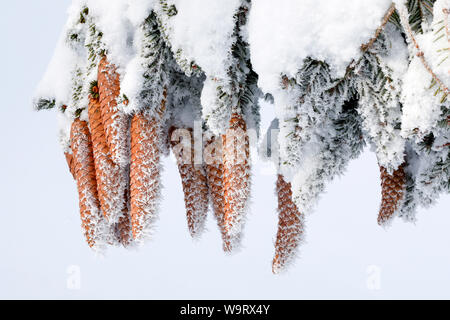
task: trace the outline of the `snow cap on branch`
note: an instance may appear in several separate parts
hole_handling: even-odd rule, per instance
[[[333,72],[333,78],[342,77],[350,63],[361,56],[361,44],[368,42],[374,34],[392,1],[388,0],[306,0],[302,1],[288,0],[275,3],[270,0],[259,0],[253,2],[249,18],[249,41],[251,48],[252,62],[256,71],[260,77],[259,85],[266,92],[275,92],[279,87],[279,78],[281,74],[293,77],[303,64],[304,59],[309,58],[327,62]]]

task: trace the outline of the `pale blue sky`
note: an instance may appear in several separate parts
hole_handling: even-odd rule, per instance
[[[191,242],[187,230],[180,181],[174,163],[166,159],[163,181],[165,187],[160,218],[153,241],[138,251],[110,250],[105,258],[96,258],[83,242],[78,213],[77,193],[57,140],[56,116],[53,112],[34,113],[30,104],[31,96],[51,57],[64,21],[68,0],[8,1],[2,5],[0,24],[1,43],[0,58],[2,66],[1,89],[0,164],[0,298],[77,298],[224,299],[378,298],[450,298],[450,196],[444,196],[435,208],[421,211],[416,226],[398,221],[387,231],[377,227],[376,219],[380,196],[378,169],[374,155],[367,152],[357,161],[352,162],[346,175],[329,186],[314,214],[307,220],[307,242],[301,249],[301,257],[287,275],[273,276],[270,272],[277,218],[274,190],[275,177],[264,173],[263,167],[257,165],[254,171],[252,208],[247,225],[243,251],[230,257],[222,254],[219,234],[212,218],[208,222],[208,231],[198,243]],[[271,120],[272,110],[265,110],[263,116],[265,125]],[[80,287],[67,286],[79,279]]]

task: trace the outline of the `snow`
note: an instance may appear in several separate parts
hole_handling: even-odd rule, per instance
[[[87,30],[81,30],[86,26],[81,26],[78,22],[81,10],[85,7],[89,7],[89,15],[95,22],[96,27],[103,32],[102,41],[108,52],[108,59],[119,68],[119,74],[127,74],[126,69],[135,70],[135,63],[134,58],[138,53],[133,45],[134,29],[143,22],[153,7],[153,0],[74,0],[68,11],[68,19],[48,68],[36,91],[35,96],[40,98],[47,97],[56,99],[58,105],[69,103],[72,86],[72,73],[76,65],[81,66],[85,65],[86,51],[84,44]],[[75,30],[80,32],[83,37],[79,42],[79,46],[75,49],[67,37]]]
[[[402,101],[404,106],[404,110],[402,120],[402,127],[403,135],[406,136],[410,135],[415,129],[419,129],[423,133],[429,132],[431,128],[435,125],[439,118],[440,114],[440,103],[438,103],[439,98],[434,96],[434,91],[429,89],[431,83],[432,77],[424,67],[422,63],[418,57],[414,57],[406,74],[403,80],[404,83],[403,88]]]
[[[310,57],[314,59],[328,62],[336,77],[341,77],[349,64],[360,56],[360,46],[374,36],[375,32],[392,1],[388,0],[305,0],[301,1],[291,0],[278,1],[275,6],[273,0],[259,0],[253,2],[250,14],[249,29],[249,38],[253,67],[260,77],[259,84],[264,92],[272,92],[278,89],[281,74],[291,77],[300,69],[305,58]]]
[[[61,35],[53,56],[45,74],[38,86],[35,95],[36,97],[50,99],[56,98],[56,103],[60,105],[65,103],[69,100],[69,96],[71,87],[71,68],[68,66],[73,66],[77,58],[76,54],[69,48],[65,46],[66,36],[65,31]],[[58,79],[58,81],[54,80]]]
[[[406,137],[417,131],[420,133],[419,138],[431,131],[441,116],[442,94],[435,94],[437,86],[430,90],[432,80],[432,76],[426,69],[421,60],[417,55],[417,51],[412,44],[410,47],[412,59],[410,66],[403,80],[403,85],[402,100],[404,107],[402,122],[402,133]],[[439,39],[440,32],[444,34],[445,31],[441,29],[444,25],[445,17],[443,12],[443,8],[450,8],[450,0],[439,0],[435,2],[434,13],[434,18],[429,31],[421,35],[416,35],[416,38],[427,62],[433,71],[442,82],[448,87],[450,83],[450,59],[444,57],[448,56],[448,51],[442,51],[443,48],[448,48],[449,44],[448,39],[445,35]],[[447,25],[450,23],[447,15]],[[448,99],[446,105],[449,106]]]
[[[84,3],[80,1],[74,1],[67,11],[69,18],[61,34],[52,57],[44,75],[37,87],[34,96],[38,99],[43,98],[56,100],[56,105],[60,106],[69,103],[72,84],[72,73],[75,69],[76,65],[80,63],[80,52],[67,44],[67,36],[69,31],[75,23],[75,17],[79,17],[79,13]]]
[[[174,53],[181,49],[184,57],[189,61],[195,61],[208,76],[220,78],[227,78],[227,71],[232,62],[231,51],[231,47],[234,41],[232,37],[233,29],[235,25],[234,15],[243,0],[212,1],[210,0],[173,0],[166,3],[176,5],[178,14],[167,19],[168,31],[168,36]]]
[[[153,7],[154,1],[150,1],[140,0],[136,1],[132,0],[88,0],[87,4],[90,10],[90,15],[94,16],[95,23],[100,30],[104,31],[102,40],[105,44],[108,50],[108,57],[110,61],[119,67],[119,74],[125,73],[122,71],[132,59],[137,54],[132,45],[134,32],[135,28],[144,22]]]
[[[436,74],[448,87],[450,82],[450,59],[443,60],[446,55],[448,56],[448,50],[446,53],[444,48],[448,49],[449,43],[449,34],[445,34],[450,31],[450,30],[441,30],[442,27],[446,28],[450,28],[449,13],[445,14],[444,10],[450,11],[450,0],[437,0],[434,6],[434,20],[432,24],[433,28],[432,32],[429,33],[434,35],[433,41],[429,41],[427,46],[424,49],[425,53],[430,56],[431,68]],[[445,35],[442,37],[439,35]],[[444,52],[441,52],[443,48]]]
[[[363,119],[363,126],[366,136],[372,144],[373,148],[377,155],[379,165],[385,168],[390,174],[399,167],[404,162],[405,140],[401,135],[399,126],[402,116],[400,100],[401,88],[401,80],[407,70],[408,64],[408,53],[407,48],[400,34],[394,26],[387,26],[382,36],[371,51],[365,55],[361,68],[358,73],[360,75],[356,81],[358,82],[358,89],[360,94],[358,111]],[[381,74],[390,81],[386,81],[384,85],[380,87],[378,78]],[[374,63],[381,73],[372,71]],[[370,52],[375,50],[376,56]]]

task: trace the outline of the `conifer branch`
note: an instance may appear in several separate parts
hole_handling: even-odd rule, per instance
[[[444,83],[435,73],[426,59],[424,53],[419,44],[416,38],[413,33],[407,14],[407,9],[406,11],[403,4],[403,8],[399,8],[398,10],[400,17],[401,23],[404,29],[409,40],[414,46],[417,51],[417,56],[420,60],[427,71],[432,77],[434,81],[438,84],[440,88],[444,93],[445,96],[450,94],[448,87]]]
[[[396,10],[395,4],[393,2],[390,7],[386,13],[383,19],[381,24],[377,29],[373,38],[369,39],[371,40],[365,44],[361,45],[361,49],[363,53],[367,52],[374,44],[379,37],[390,20],[392,16]]]
[[[384,16],[380,25],[376,30],[374,36],[366,43],[361,45],[362,54],[358,61],[353,60],[348,66],[344,77],[338,81],[337,81],[335,86],[328,89],[328,92],[332,92],[336,90],[336,88],[349,78],[350,78],[354,71],[364,58],[364,54],[368,52],[373,46],[376,42],[396,11],[394,2],[389,8]],[[289,80],[285,75],[282,80],[282,85],[286,90]]]

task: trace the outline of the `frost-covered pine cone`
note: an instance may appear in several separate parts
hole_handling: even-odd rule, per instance
[[[101,60],[98,67],[98,75],[99,95],[101,110],[103,125],[105,130],[107,142],[110,152],[113,161],[121,166],[126,166],[129,162],[129,147],[128,143],[129,133],[129,121],[128,116],[118,109],[118,104],[117,100],[120,94],[120,80],[114,65],[110,64],[105,56]]]
[[[75,165],[75,173],[79,196],[79,203],[82,226],[87,243],[92,248],[97,249],[107,242],[109,235],[107,234],[108,230],[106,223],[101,213],[97,190],[97,184],[91,138],[87,122],[75,119],[71,128],[71,143]]]
[[[187,218],[188,226],[190,233],[193,238],[198,238],[204,230],[207,216],[209,201],[207,179],[205,170],[202,164],[196,165],[194,162],[194,147],[191,129],[181,129],[188,131],[191,138],[190,143],[183,144],[183,141],[179,144],[171,139],[172,134],[177,128],[172,128],[169,130],[169,134],[172,150],[177,160],[178,167],[181,178],[184,195]],[[191,148],[188,151],[184,146]]]
[[[394,216],[396,212],[400,207],[404,197],[406,185],[406,176],[403,164],[391,174],[384,167],[380,167],[381,175],[382,201],[378,218],[378,224],[382,226],[390,222]]]
[[[298,209],[292,199],[292,195],[291,184],[285,181],[284,177],[282,175],[278,175],[276,186],[276,191],[278,199],[278,206],[279,218],[278,229],[275,247],[275,256],[273,260],[272,270],[274,274],[282,272],[295,258],[297,250],[304,236],[304,215],[298,211]]]
[[[146,115],[145,112],[139,112],[133,116],[131,124],[131,156],[130,173],[131,207],[132,229],[134,240],[142,240],[149,235],[150,230],[157,217],[157,209],[160,196],[160,125],[157,120]]]
[[[211,159],[205,159],[205,169],[207,177],[207,181],[214,214],[223,239],[223,247],[224,251],[228,252],[232,250],[231,240],[225,231],[224,218],[225,213],[224,210],[225,205],[223,185],[223,178],[222,145],[221,141],[215,137],[211,137],[204,148],[210,153]]]
[[[112,160],[106,140],[99,100],[91,97],[88,111],[92,137],[92,145],[95,164],[95,168],[98,190],[98,195],[102,211],[108,222],[112,225],[119,223],[119,219],[128,214],[127,206],[128,196],[127,192],[128,186],[128,170],[121,167]]]
[[[242,234],[250,191],[250,176],[251,172],[249,159],[250,153],[249,138],[247,134],[247,128],[246,123],[241,114],[233,113],[230,122],[229,128],[223,138],[223,148],[224,176],[223,181],[225,205],[224,226],[226,234],[233,242],[232,247],[239,246]]]

